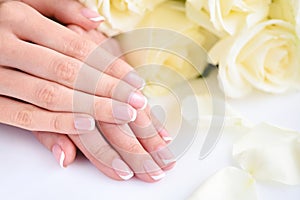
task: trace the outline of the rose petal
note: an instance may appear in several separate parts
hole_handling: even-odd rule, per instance
[[[220,37],[223,37],[227,35],[235,35],[241,31],[251,27],[262,21],[267,17],[269,9],[270,0],[243,1],[225,0],[187,0],[186,2],[187,12],[187,16],[196,23],[201,26]]]
[[[213,176],[207,180],[196,190],[188,200],[256,200],[257,198],[256,190],[255,185],[255,180],[247,173],[239,169],[232,167],[228,167],[218,172]]]
[[[281,182],[290,185],[295,185],[300,184],[300,134],[296,132],[280,128],[266,124],[260,124],[254,128],[239,141],[234,144],[233,153],[235,160],[239,163],[242,168],[246,170],[259,180]]]
[[[107,0],[103,0],[99,1],[93,0],[79,0],[86,6],[92,9],[97,11],[107,19],[99,25],[99,30],[103,32],[109,36],[114,36],[120,33],[128,31],[133,30],[149,11],[151,11],[158,5],[167,0]]]

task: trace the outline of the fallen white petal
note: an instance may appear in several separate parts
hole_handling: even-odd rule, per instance
[[[260,124],[253,129],[234,145],[233,151],[233,155],[235,159],[240,165],[244,169],[250,173],[258,180],[279,182],[290,185],[295,185],[300,184],[300,134],[296,132],[279,128],[266,124]]]
[[[210,178],[196,190],[188,200],[256,200],[257,198],[256,190],[255,185],[255,180],[246,172],[236,168],[232,167],[228,167],[220,171]]]

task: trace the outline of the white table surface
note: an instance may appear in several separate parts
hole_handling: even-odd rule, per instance
[[[213,174],[218,170],[230,165],[235,165],[231,158],[232,141],[224,135],[216,148],[210,156],[204,160],[198,160],[200,150],[201,136],[198,137],[192,146],[178,162],[176,166],[172,171],[168,172],[166,178],[155,184],[144,183],[136,179],[125,182],[119,182],[111,180],[103,175],[94,167],[80,154],[74,163],[66,169],[61,169],[50,152],[41,145],[35,139],[29,132],[5,125],[0,125],[0,199],[19,199],[32,200],[39,199],[50,200],[54,199],[58,200],[65,199],[75,200],[112,199],[128,199],[132,200],[139,199],[148,200],[152,199],[163,200],[167,199],[180,200],[187,198],[206,178]],[[281,96],[261,95],[257,94],[242,100],[229,100],[229,103],[250,119],[257,123],[261,121],[269,121],[285,127],[295,129],[300,132],[300,93],[294,93]],[[259,183],[258,188],[259,198],[265,200],[300,200],[300,186],[293,187],[277,184],[263,183]]]

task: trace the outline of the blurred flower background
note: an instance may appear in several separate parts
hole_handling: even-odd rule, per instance
[[[139,28],[161,28],[176,31],[188,37],[207,51],[209,56],[208,62],[218,66],[219,73],[218,79],[226,96],[234,98],[244,97],[254,89],[269,93],[280,93],[299,88],[300,72],[299,68],[300,48],[299,38],[300,34],[300,13],[299,8],[300,4],[298,0],[245,0],[241,1],[225,0],[120,0],[79,0],[88,7],[98,12],[107,19],[98,28],[108,36],[113,36]],[[134,66],[142,64],[157,64],[170,68],[187,79],[192,79],[202,75],[192,65],[181,58],[164,51],[154,50],[142,50],[127,56],[128,62]],[[169,75],[156,71],[145,76],[150,80],[168,79],[171,86],[177,84]],[[173,45],[180,49],[182,55],[197,54],[197,52],[191,52],[190,45],[175,40]],[[151,94],[160,94],[162,91],[152,89]]]
[[[205,88],[198,93],[196,92],[199,115],[195,117],[205,122],[210,121],[212,117],[223,117],[225,122],[224,129],[235,127],[239,129],[240,134],[234,142],[232,158],[241,169],[229,167],[222,170],[210,178],[192,195],[190,199],[238,200],[243,199],[251,200],[258,199],[255,187],[255,181],[262,181],[277,182],[288,185],[300,185],[299,132],[266,123],[258,124],[253,124],[233,110],[221,99],[221,104],[226,104],[226,116],[212,116],[212,100],[206,90],[204,81],[200,82],[198,78],[206,76],[207,66],[217,66],[218,82],[226,97],[233,98],[241,98],[247,96],[254,90],[266,93],[280,94],[298,90],[300,79],[300,0],[294,0],[133,0],[80,0],[80,1],[106,18],[106,21],[99,26],[99,30],[111,37],[130,31],[143,28],[159,28],[179,33],[190,39],[185,41],[180,40],[168,41],[168,46],[180,53],[180,56],[160,49],[142,49],[128,54],[124,57],[133,66],[154,65],[161,66],[142,75],[148,82],[164,80],[168,86],[180,88],[180,81],[188,81],[192,88]],[[160,95],[161,99],[165,99],[165,103],[171,117],[175,117],[177,110],[185,117],[190,117],[191,113],[195,108],[187,101],[181,105],[180,109],[175,109],[171,100],[167,95],[163,95],[166,91],[161,87],[149,84],[144,92],[150,97]],[[195,67],[185,59],[194,56],[206,59],[203,65]],[[209,56],[204,56],[202,52],[194,52],[193,44],[199,45]],[[158,36],[152,35],[151,40],[145,37],[145,41],[159,40]],[[173,76],[174,72],[183,78],[179,80]],[[180,123],[176,123],[172,118],[172,123],[180,126]]]

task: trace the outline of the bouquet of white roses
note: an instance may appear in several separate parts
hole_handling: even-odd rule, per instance
[[[299,64],[300,45],[299,41],[300,31],[300,4],[298,0],[255,0],[251,1],[197,0],[125,0],[80,0],[88,7],[97,11],[107,19],[98,28],[109,36],[114,36],[120,33],[143,27],[155,27],[171,29],[189,37],[208,51],[211,62],[219,67],[219,81],[226,95],[230,97],[241,97],[246,95],[253,89],[274,93],[280,93],[299,86],[300,69]],[[147,50],[144,54],[147,59],[142,62],[152,62],[168,66],[188,79],[199,76],[199,72],[186,62],[179,60],[176,56],[163,53],[151,53]],[[187,54],[189,45],[179,47]],[[137,59],[128,59],[134,66]]]
[[[195,43],[207,51],[210,58],[206,61],[218,67],[218,80],[224,92],[227,96],[235,98],[242,97],[248,94],[254,89],[270,93],[282,93],[292,89],[298,89],[300,78],[300,0],[186,0],[80,0],[88,7],[97,11],[107,19],[98,29],[110,37],[139,28],[160,28],[174,31],[188,37]],[[299,146],[300,136],[298,132],[275,127],[268,124],[252,125],[244,125],[240,122],[245,129],[240,141],[235,142],[233,150],[233,157],[244,171],[234,168],[227,168],[221,171],[204,183],[191,199],[247,199],[252,200],[257,199],[255,184],[255,180],[272,181],[293,185],[300,185],[299,154],[300,150]],[[195,70],[192,64],[174,54],[158,50],[143,49],[138,52],[134,52],[126,57],[132,66],[137,66],[152,63],[168,67],[186,79],[192,79],[199,76],[199,70]],[[180,50],[181,55],[188,57],[200,53],[191,50],[192,45],[174,39],[173,47]],[[173,77],[161,70],[155,70],[145,74],[151,79],[168,79],[171,85],[176,83]],[[200,95],[198,102],[203,112],[209,107],[205,96]],[[232,115],[233,122],[240,117],[233,114],[226,107],[226,115]],[[150,92],[161,93],[156,89]],[[211,114],[209,110],[207,115]]]

